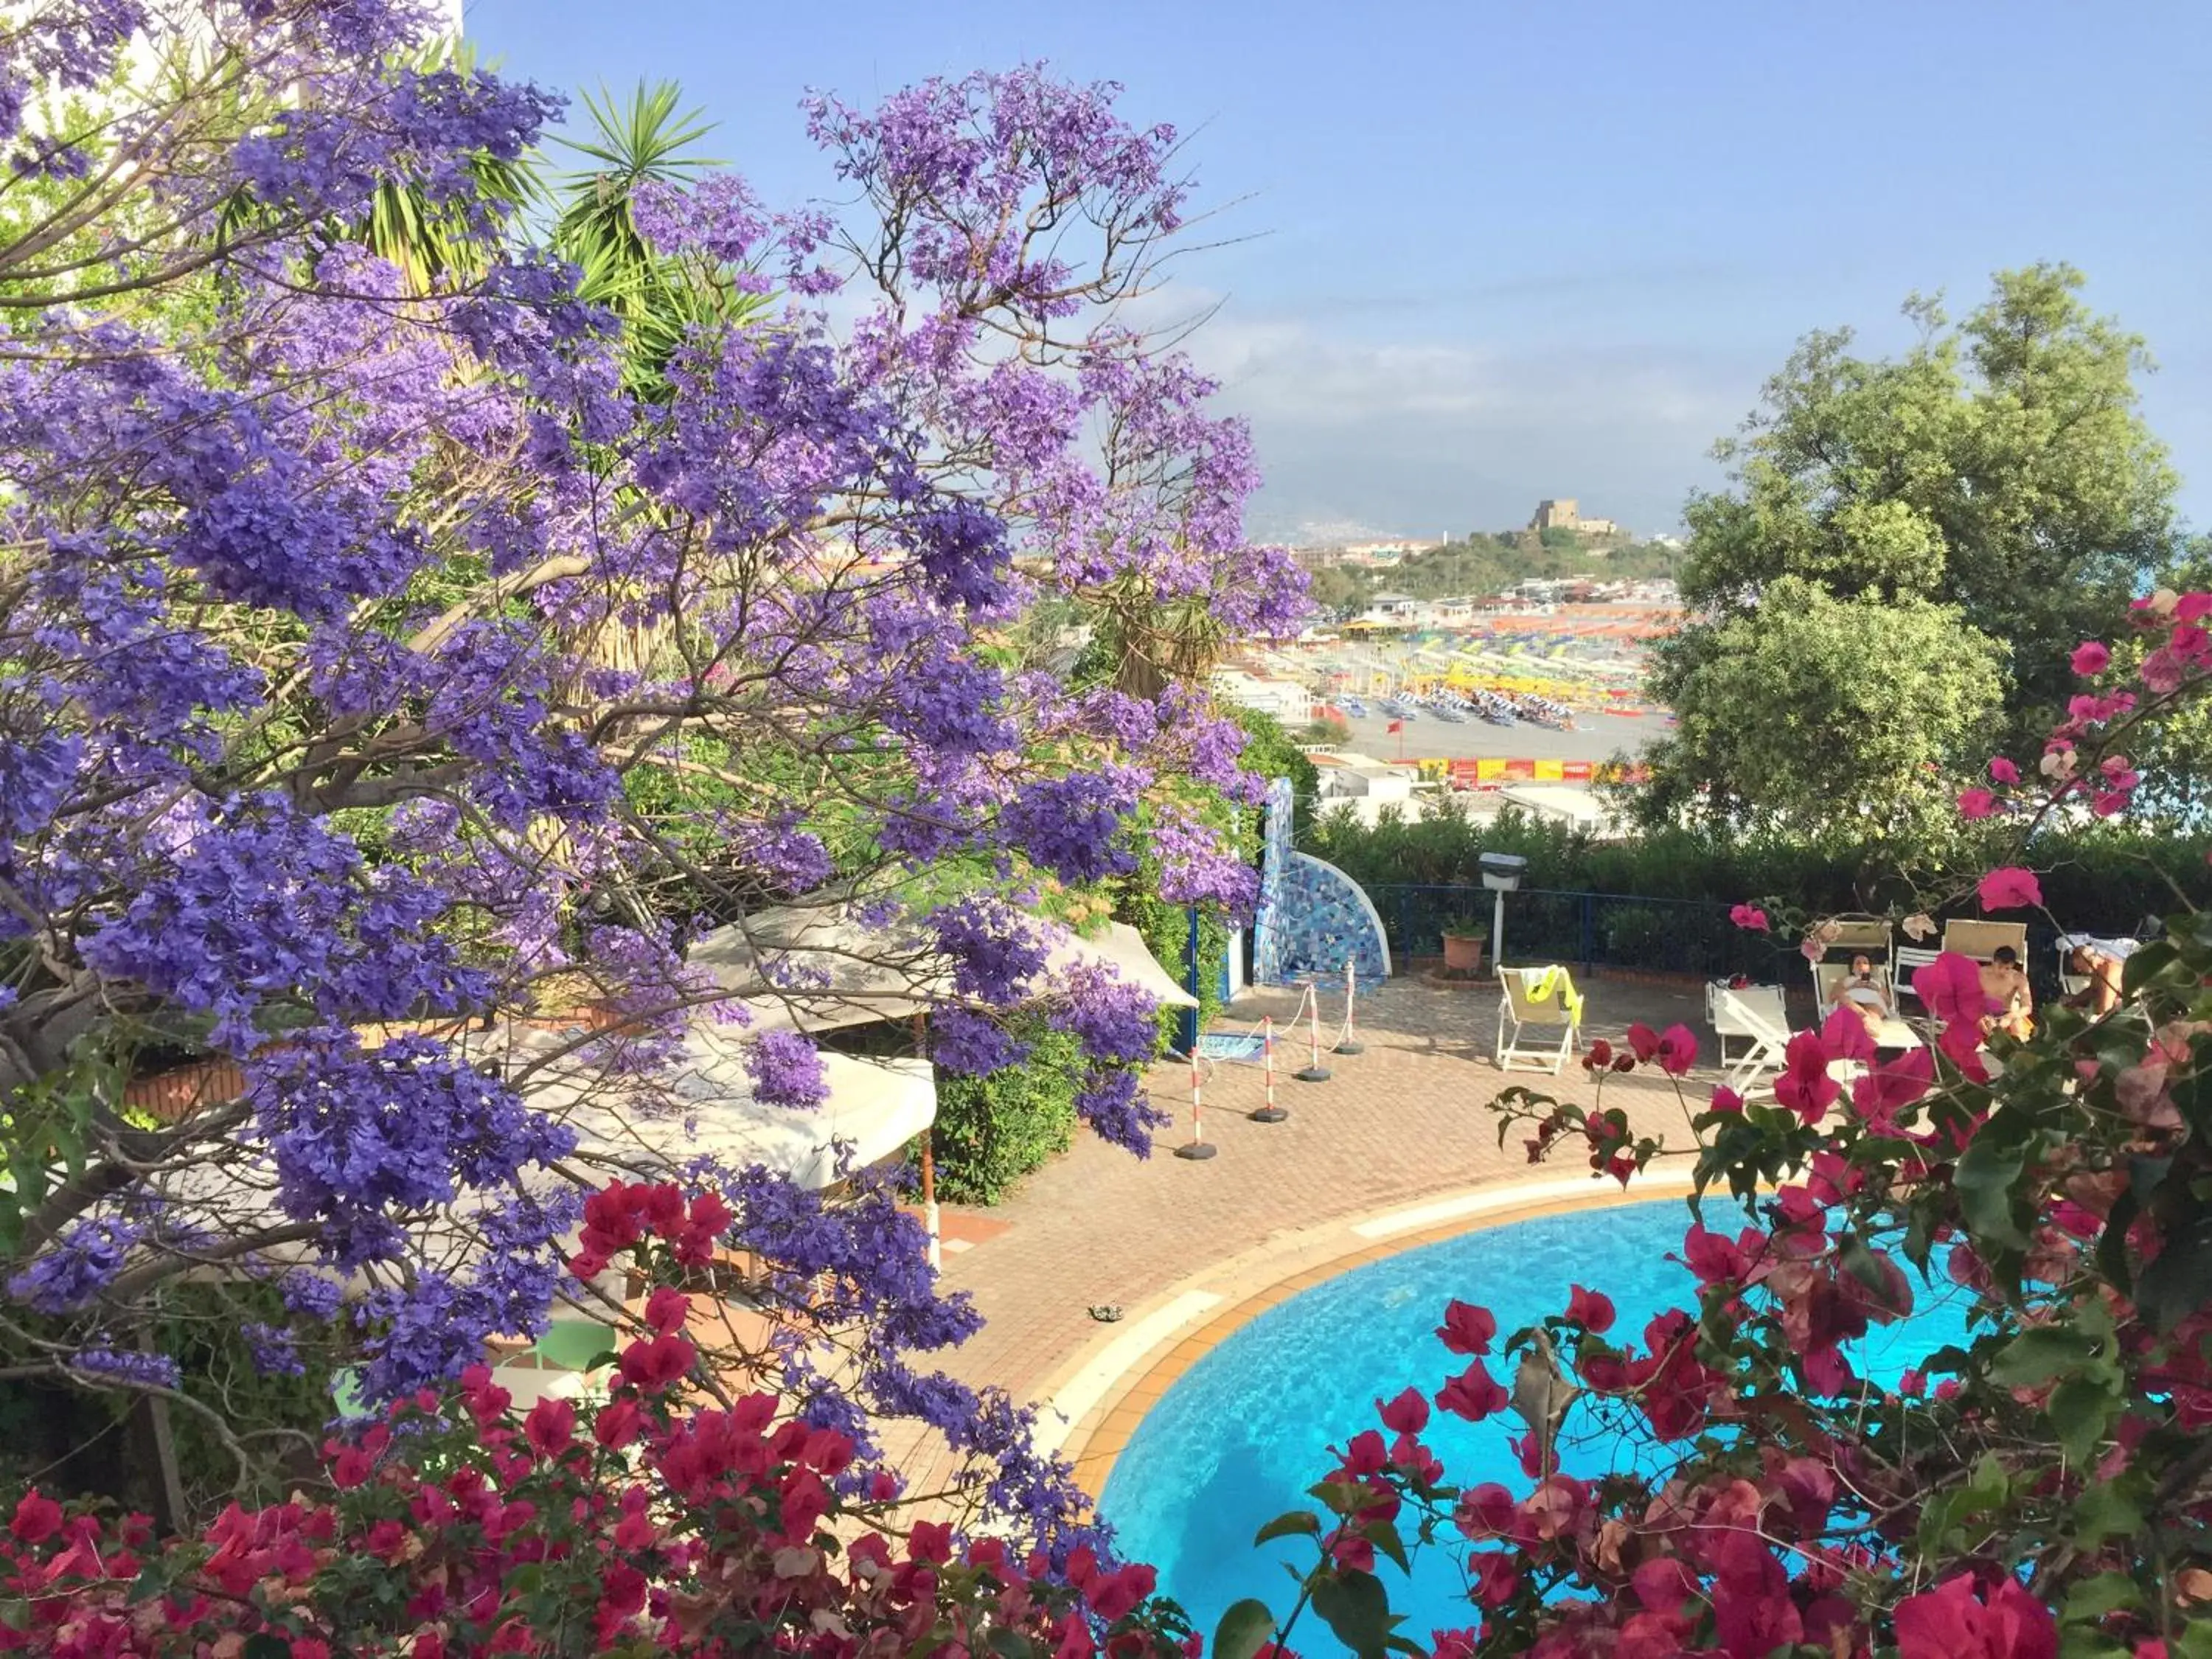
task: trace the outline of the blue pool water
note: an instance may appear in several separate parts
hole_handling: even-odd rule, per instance
[[[1325,1448],[1377,1423],[1374,1405],[1414,1384],[1430,1395],[1467,1362],[1448,1353],[1432,1334],[1453,1297],[1491,1308],[1500,1336],[1565,1310],[1572,1283],[1605,1291],[1619,1310],[1612,1340],[1640,1346],[1644,1326],[1663,1308],[1695,1306],[1693,1277],[1668,1255],[1678,1251],[1689,1219],[1680,1198],[1580,1212],[1485,1229],[1353,1269],[1271,1309],[1236,1331],[1187,1371],[1145,1418],[1114,1467],[1100,1503],[1125,1558],[1154,1564],[1161,1583],[1207,1635],[1231,1601],[1255,1595],[1282,1614],[1291,1598],[1280,1562],[1311,1565],[1311,1542],[1286,1540],[1255,1549],[1255,1531],[1285,1510],[1313,1506],[1304,1492],[1334,1467]],[[1964,1305],[1944,1280],[1927,1286],[1912,1276],[1917,1308],[1911,1321],[1874,1331],[1851,1352],[1860,1374],[1886,1385],[1941,1346],[1966,1340]],[[1510,1412],[1478,1425],[1436,1412],[1425,1437],[1460,1487],[1494,1480],[1520,1492],[1528,1485],[1506,1443],[1522,1426]],[[1473,1622],[1448,1546],[1415,1553],[1410,1584],[1387,1562],[1378,1568],[1413,1638]],[[1627,1458],[1627,1446],[1581,1444],[1562,1447],[1565,1470],[1587,1479]],[[1723,1200],[1708,1204],[1708,1224],[1732,1233],[1741,1224]],[[1492,1370],[1510,1387],[1511,1364],[1492,1355]]]

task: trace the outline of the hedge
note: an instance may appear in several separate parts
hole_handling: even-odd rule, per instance
[[[938,1195],[944,1201],[991,1205],[1010,1194],[1024,1177],[1071,1146],[1076,1123],[1074,1100],[1085,1068],[1079,1043],[1071,1035],[1047,1029],[1041,1021],[1024,1020],[1012,1026],[1012,1034],[1030,1046],[1025,1060],[981,1077],[938,1073],[937,1113],[933,1135]]]

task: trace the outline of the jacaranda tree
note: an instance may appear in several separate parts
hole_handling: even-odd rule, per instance
[[[917,1229],[872,1185],[831,1203],[781,1178],[686,1158],[685,1030],[703,1022],[740,1046],[757,1097],[803,1109],[823,1098],[822,1061],[766,983],[738,998],[685,960],[697,929],[781,902],[852,917],[945,1020],[944,1063],[988,1063],[993,1010],[1035,1003],[1090,1057],[1080,1110],[1098,1133],[1142,1152],[1151,1120],[1132,1073],[1157,1041],[1150,1000],[1106,974],[1043,975],[1053,929],[1037,898],[1133,867],[1136,817],[1195,787],[1242,791],[1237,734],[1190,685],[1073,693],[998,643],[1030,607],[1201,604],[1232,630],[1278,628],[1300,604],[1295,571],[1241,535],[1254,470],[1242,428],[1206,412],[1206,382],[1115,320],[1176,234],[1187,197],[1170,131],[1127,126],[1109,87],[1064,84],[1034,69],[921,86],[867,113],[817,97],[805,110],[840,204],[769,212],[733,173],[629,180],[627,222],[669,270],[757,303],[700,307],[640,361],[620,317],[591,303],[516,207],[556,99],[434,50],[431,9],[408,0],[52,0],[0,27],[0,1073],[9,1161],[0,1201],[0,1377],[30,1418],[93,1395],[207,1450],[221,1491],[252,1493],[311,1469],[334,1369],[368,1412],[452,1382],[496,1340],[529,1341],[561,1302],[636,1331],[621,1273],[572,1273],[587,1196],[617,1176],[675,1178],[711,1212],[719,1286],[760,1319],[752,1338],[684,1365],[776,1390],[784,1417],[848,1437],[869,1469],[888,1421],[915,1419],[973,1461],[953,1486],[1066,1564],[1069,1492],[1006,1400],[954,1385],[917,1358],[963,1338],[975,1316],[934,1292]],[[1235,896],[1195,817],[1172,857],[1187,897]],[[200,1097],[149,1105],[131,1080],[179,1056],[200,1060]],[[313,1432],[254,1401],[304,1374]],[[177,1510],[175,1471],[137,1473]]]

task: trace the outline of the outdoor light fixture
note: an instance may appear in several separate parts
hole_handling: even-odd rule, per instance
[[[1484,885],[1495,895],[1492,933],[1492,967],[1502,975],[1504,965],[1504,895],[1518,889],[1528,860],[1523,857],[1507,854],[1486,852],[1480,855],[1479,865]]]

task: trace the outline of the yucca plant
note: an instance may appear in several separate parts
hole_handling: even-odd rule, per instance
[[[665,398],[666,365],[685,337],[696,330],[740,327],[758,319],[766,309],[767,298],[739,286],[740,270],[703,254],[668,254],[652,248],[637,228],[634,210],[635,192],[645,183],[688,184],[720,162],[699,153],[697,146],[713,129],[698,111],[680,108],[681,90],[672,81],[639,85],[623,105],[605,90],[582,98],[593,130],[590,137],[556,139],[589,163],[564,174],[557,187],[551,246],[579,269],[581,296],[613,312],[626,325],[632,386],[647,398]]]

